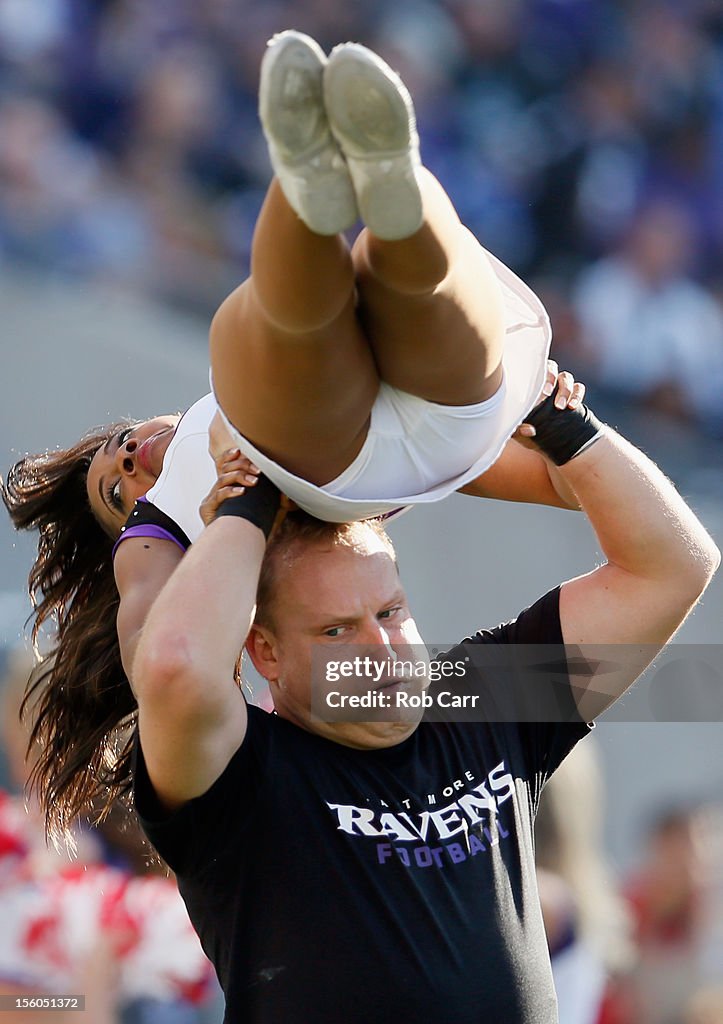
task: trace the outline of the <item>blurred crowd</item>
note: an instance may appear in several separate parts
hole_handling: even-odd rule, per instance
[[[723,6],[706,0],[406,0],[393,4],[375,0],[118,0],[0,0],[0,257],[144,291],[208,316],[248,270],[250,238],[270,170],[256,115],[257,72],[267,37],[286,26],[308,31],[327,48],[350,37],[374,47],[402,73],[416,101],[424,161],[441,178],[466,222],[482,242],[541,292],[552,314],[558,360],[615,394],[693,423],[713,436],[723,436],[718,397],[723,389],[723,230]]]
[[[590,738],[573,750],[544,789],[536,825],[536,856],[539,888],[562,1024],[723,1024],[723,804],[691,802],[687,805],[640,807],[637,864],[628,876],[616,872],[605,854],[606,795],[595,738]]]

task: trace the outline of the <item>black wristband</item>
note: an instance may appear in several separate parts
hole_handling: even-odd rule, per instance
[[[279,509],[281,498],[281,491],[265,476],[260,473],[257,483],[247,487],[243,494],[233,496],[223,501],[216,512],[214,519],[224,516],[234,516],[245,519],[260,528],[268,539]]]
[[[564,465],[598,439],[601,435],[603,424],[588,407],[582,404],[575,408],[557,409],[554,404],[558,391],[557,385],[552,394],[528,414],[525,421],[535,427],[536,434],[532,439],[539,449],[558,466]]]

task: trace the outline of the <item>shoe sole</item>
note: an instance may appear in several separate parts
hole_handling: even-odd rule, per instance
[[[324,97],[329,125],[345,156],[356,194],[360,215],[371,232],[382,239],[395,240],[407,237],[420,228],[423,218],[421,195],[415,173],[420,164],[414,110],[410,95],[400,78],[374,53],[361,45],[349,43],[333,49],[325,68],[323,79]]]
[[[272,38],[262,61],[259,91],[259,115],[269,147],[272,165],[290,205],[314,233],[333,235],[350,227],[358,218],[355,195],[347,167],[327,122],[323,97],[323,75],[327,58],[314,39],[299,33],[288,30]]]

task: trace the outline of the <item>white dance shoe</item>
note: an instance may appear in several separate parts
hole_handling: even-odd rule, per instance
[[[327,58],[314,39],[295,31],[284,31],[270,40],[262,62],[259,93],[259,115],[268,145],[272,166],[289,204],[312,231],[322,235],[334,235],[352,226],[359,217],[354,190],[347,165],[328,124],[323,95],[323,77]]]
[[[360,44],[348,43],[333,48],[323,73],[324,100],[328,122],[346,160],[362,220],[372,233],[381,239],[396,240],[408,237],[420,228],[423,220],[422,201],[416,174],[421,165],[414,109],[408,90],[399,77],[379,56]]]

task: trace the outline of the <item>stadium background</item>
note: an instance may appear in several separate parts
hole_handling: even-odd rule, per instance
[[[257,71],[265,40],[275,30],[292,26],[310,32],[326,47],[350,37],[374,46],[401,72],[416,100],[424,160],[444,182],[464,220],[482,241],[538,289],[552,313],[555,358],[587,383],[592,404],[662,465],[723,545],[722,441],[723,347],[723,9],[702,0],[655,3],[594,0],[456,0],[394,4],[298,0],[292,4],[213,0],[0,0],[0,306],[2,310],[0,444],[3,471],[19,454],[71,442],[88,427],[125,414],[140,417],[183,408],[207,388],[207,324],[216,305],[246,272],[251,231],[270,171],[255,114]],[[478,626],[505,620],[559,580],[588,569],[599,554],[591,531],[572,513],[455,498],[415,512],[393,527],[404,578],[424,637],[441,647]],[[620,879],[634,867],[646,825],[662,809],[722,799],[723,737],[719,701],[691,707],[688,722],[612,722],[596,730],[606,789],[605,848]],[[0,644],[6,650],[19,643],[27,608],[22,593],[33,544],[0,521]],[[677,639],[685,644],[718,645],[723,621],[723,584],[719,577]],[[624,292],[646,268],[651,274],[646,299],[673,314],[618,322],[617,281]],[[601,301],[628,343],[622,357],[605,349],[597,313]],[[671,244],[664,266],[650,269],[651,255]],[[602,275],[610,257],[617,261],[617,278]]]

